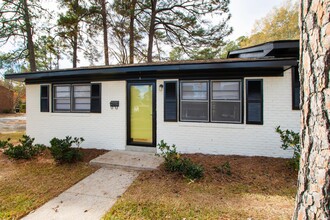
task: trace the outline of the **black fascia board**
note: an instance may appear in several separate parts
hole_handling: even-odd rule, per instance
[[[32,82],[42,81],[45,82],[50,82],[54,80],[59,81],[63,81],[77,79],[94,81],[99,80],[113,80],[128,79],[146,77],[152,78],[185,77],[190,74],[199,74],[201,78],[210,74],[213,75],[218,74],[219,76],[229,74],[239,73],[242,75],[250,73],[250,74],[260,72],[268,73],[273,72],[273,74],[278,75],[278,71],[283,71],[284,66],[293,66],[297,65],[297,60],[294,58],[288,59],[279,59],[257,60],[256,59],[245,61],[239,60],[237,61],[201,63],[188,63],[161,65],[124,66],[124,67],[117,66],[113,67],[87,68],[83,68],[63,70],[59,70],[47,72],[22,73],[18,74],[9,74],[5,75],[5,78],[19,81]]]
[[[297,56],[294,57],[298,57],[299,49],[299,40],[281,40],[279,41],[274,41],[249,47],[235,50],[228,53],[227,58],[258,58],[267,57],[272,51],[280,49],[292,49],[297,48]],[[279,54],[278,58],[283,57],[285,57]]]

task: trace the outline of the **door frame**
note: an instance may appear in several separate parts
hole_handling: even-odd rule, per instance
[[[147,81],[127,81],[126,91],[127,95],[127,112],[126,110],[127,116],[126,115],[127,121],[127,137],[126,144],[128,145],[132,145],[150,147],[156,147],[156,118],[157,120],[156,113],[156,81],[149,81],[145,80]],[[152,87],[152,142],[151,144],[140,142],[135,142],[131,141],[131,125],[130,116],[131,111],[130,111],[131,103],[130,99],[131,99],[130,87],[133,85],[151,85]]]

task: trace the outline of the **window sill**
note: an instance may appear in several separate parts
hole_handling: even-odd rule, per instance
[[[78,112],[80,113],[76,112],[78,113],[70,112],[53,112],[52,111],[51,116],[58,117],[90,117],[92,113],[88,112],[84,113]]]
[[[245,129],[246,125],[245,124],[237,123],[214,123],[206,122],[208,123],[196,122],[178,122],[178,125],[181,127],[192,127],[209,128],[217,128],[234,129]]]

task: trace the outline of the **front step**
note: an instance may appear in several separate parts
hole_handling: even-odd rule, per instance
[[[98,157],[90,161],[90,164],[96,166],[111,168],[119,168],[135,170],[152,170],[157,169],[158,166],[163,162],[163,158],[160,157],[155,155],[155,153],[138,152],[128,151],[113,150]]]
[[[137,146],[131,145],[127,145],[125,148],[126,151],[128,151],[141,152],[152,153],[156,154],[157,152],[157,148],[155,147],[147,147]]]

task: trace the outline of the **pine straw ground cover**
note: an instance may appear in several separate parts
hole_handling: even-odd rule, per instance
[[[195,182],[190,182],[178,174],[166,172],[162,166],[160,170],[148,171],[144,171],[117,202],[105,216],[104,219],[250,219],[290,219],[293,211],[297,175],[296,172],[288,168],[288,160],[279,158],[255,157],[231,156],[216,156],[196,154],[192,155],[183,155],[202,165],[205,167],[205,178]],[[232,172],[230,176],[219,172],[214,168],[228,161]]]
[[[44,154],[35,159],[29,161],[25,160],[21,160],[17,161],[8,159],[1,151],[0,154],[0,219],[17,219],[25,215],[61,193],[82,179],[94,172],[97,169],[88,165],[88,162],[99,155],[104,153],[107,151],[92,149],[83,149],[84,155],[85,155],[83,161],[75,164],[71,164],[57,165],[52,158],[48,150],[44,151]],[[9,134],[3,135],[0,134],[0,140],[6,139],[8,137],[17,138],[20,138]]]

